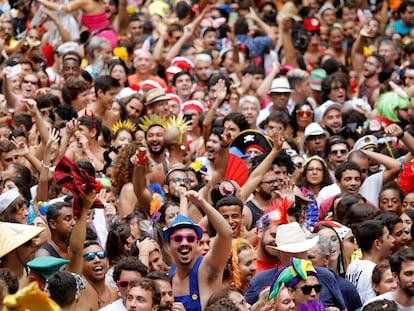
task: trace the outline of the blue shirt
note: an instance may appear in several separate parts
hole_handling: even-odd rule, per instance
[[[255,56],[263,56],[265,51],[272,45],[272,38],[267,36],[258,36],[253,38],[247,35],[245,35],[239,34],[241,35],[236,35],[236,40],[241,44],[238,46],[245,45],[246,45],[249,50],[250,53],[254,53]],[[220,39],[217,43],[217,48],[218,50],[222,50],[222,39]]]

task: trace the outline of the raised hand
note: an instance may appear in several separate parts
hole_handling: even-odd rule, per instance
[[[197,192],[193,190],[189,190],[191,191],[187,191],[185,195],[186,195],[187,199],[197,205],[202,205],[205,201],[205,199]]]
[[[28,99],[24,101],[28,111],[30,115],[34,116],[38,110],[37,108],[37,104],[35,100],[31,99]]]
[[[11,140],[12,143],[16,146],[17,150],[17,154],[20,156],[26,156],[29,152],[28,146],[23,142],[20,141],[20,143],[14,136]]]
[[[399,125],[395,124],[391,124],[385,128],[384,131],[387,137],[388,136],[394,136],[398,137],[403,134],[403,130]]]
[[[227,89],[225,81],[222,79],[221,79],[217,82],[216,87],[217,85],[216,96],[218,104],[220,104],[223,102],[227,95]]]
[[[59,139],[59,130],[54,128],[49,128],[49,136],[48,140],[46,144],[46,149],[49,150],[51,150],[50,149],[54,143],[57,143]]]
[[[65,126],[66,132],[69,136],[71,136],[79,129],[80,123],[77,119],[73,119],[68,122],[67,122]]]

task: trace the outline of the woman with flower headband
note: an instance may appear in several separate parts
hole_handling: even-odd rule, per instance
[[[329,172],[328,167],[324,159],[318,156],[312,156],[306,160],[302,167],[302,172],[299,183],[300,188],[303,194],[305,192],[307,197],[313,201],[307,206],[306,211],[306,227],[309,229],[314,228],[313,227],[318,220],[319,214],[319,207],[317,201],[318,196],[321,189],[326,186],[332,184],[332,181]]]
[[[227,267],[224,273],[224,281],[227,281],[230,287],[234,287],[239,289],[243,292],[245,292],[251,280],[255,274],[256,270],[256,260],[255,251],[252,245],[246,240],[239,238],[233,242],[229,259]]]

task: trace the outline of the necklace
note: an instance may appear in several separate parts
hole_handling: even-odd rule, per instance
[[[111,298],[111,294],[109,289],[107,285],[105,285],[105,294],[108,294],[108,298],[109,299],[105,300],[103,298],[104,295],[101,297],[95,287],[94,288],[97,294],[98,298],[98,307],[101,308],[102,308],[107,305]]]

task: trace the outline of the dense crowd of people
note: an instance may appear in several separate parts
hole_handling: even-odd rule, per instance
[[[414,93],[414,3],[408,0],[378,1],[357,0],[305,1],[171,1],[95,0],[49,1],[10,0],[0,2],[1,93],[0,98],[0,305],[6,310],[88,310],[119,311],[310,310],[347,311],[362,310],[414,310],[414,126],[412,97]]]

